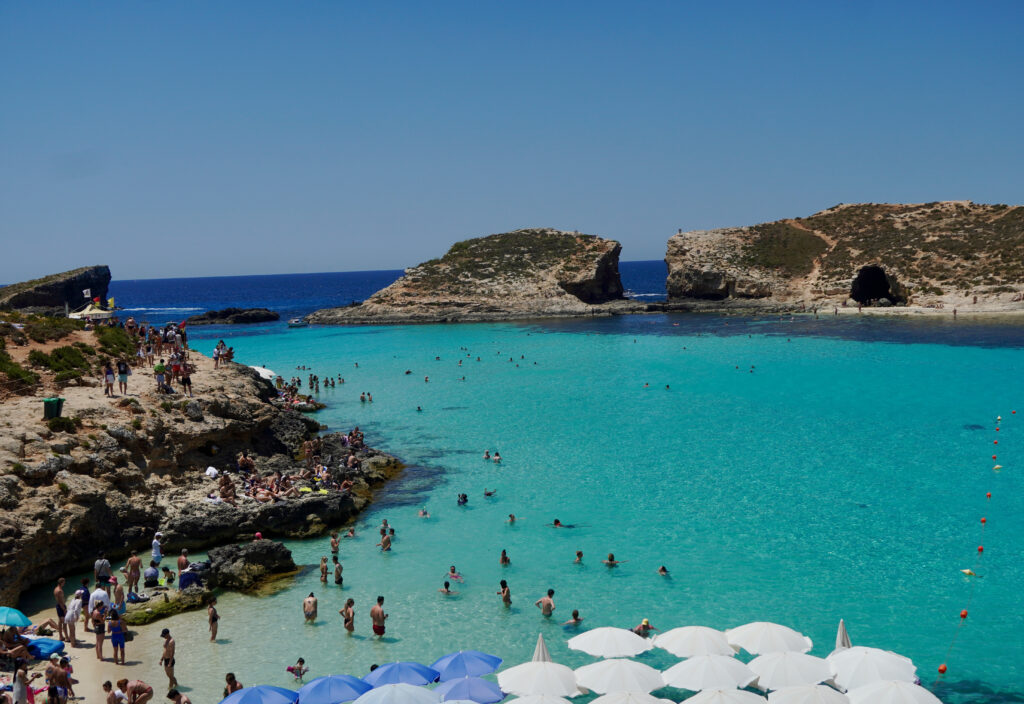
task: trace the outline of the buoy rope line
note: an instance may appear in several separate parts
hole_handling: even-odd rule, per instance
[[[960,612],[957,626],[952,639],[938,668],[938,674],[932,686],[939,682],[948,670],[947,663],[959,636],[966,622],[973,600],[975,592],[976,580],[984,554],[985,532],[987,525],[987,517],[983,516],[980,520],[981,528],[981,544],[978,544],[974,565],[971,569],[960,570],[968,577],[969,584],[966,607]],[[999,432],[1002,416],[997,416],[995,432]],[[992,471],[997,472],[1002,469],[1001,465],[995,464]],[[991,501],[992,494],[989,490],[986,494],[986,502]],[[997,455],[993,453],[992,458],[993,462],[997,461]],[[993,440],[993,445],[998,446],[999,440]],[[1012,410],[1011,414],[1016,416],[1016,411]]]

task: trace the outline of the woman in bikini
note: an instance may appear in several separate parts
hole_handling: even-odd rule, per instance
[[[322,556],[320,563],[320,581],[325,584],[328,582],[328,560],[326,556]]]
[[[354,600],[350,597],[346,602],[344,607],[339,612],[343,619],[343,626],[350,635],[354,632]]]
[[[215,643],[217,635],[219,616],[216,609],[216,598],[213,598],[208,606],[208,620],[210,635],[210,641]]]

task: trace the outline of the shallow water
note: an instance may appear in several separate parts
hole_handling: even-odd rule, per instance
[[[607,320],[530,324],[304,329],[231,339],[240,359],[292,376],[296,364],[311,365],[319,376],[343,374],[347,383],[319,394],[330,407],[318,416],[336,430],[359,424],[370,444],[399,455],[411,466],[357,522],[357,539],[341,545],[346,587],[322,586],[314,569],[298,577],[289,588],[263,599],[227,593],[220,600],[222,642],[207,644],[205,613],[181,615],[169,622],[179,641],[178,670],[196,700],[216,701],[229,669],[244,683],[290,684],[284,668],[302,655],[316,675],[331,673],[365,674],[371,664],[403,659],[427,662],[460,647],[491,651],[513,664],[529,658],[538,632],[544,634],[554,659],[576,667],[593,659],[565,648],[571,633],[559,625],[578,607],[586,626],[634,626],[645,617],[661,629],[696,623],[726,629],[755,619],[783,622],[813,637],[817,656],[831,651],[839,618],[844,618],[854,643],[894,649],[914,659],[927,685],[942,661],[950,670],[936,690],[948,702],[1019,701],[1024,675],[1024,619],[1019,594],[1024,585],[1024,503],[1019,470],[1024,440],[1020,378],[1024,361],[1019,328],[982,327],[966,336],[962,328],[897,321],[757,321],[711,316],[638,316]],[[377,594],[385,595],[389,634],[381,643],[370,637],[368,610]],[[329,550],[326,539],[291,543],[297,562],[312,565]],[[376,528],[385,516],[398,532],[390,555],[375,549]],[[303,626],[300,601],[312,590],[321,600],[317,626]],[[346,636],[337,613],[348,596],[356,600],[356,637]],[[532,603],[549,587],[556,590],[557,618],[545,621]],[[466,577],[453,598],[436,593],[451,563]],[[502,577],[512,586],[513,608],[505,609],[495,593]],[[656,650],[643,658],[661,668],[676,660]],[[609,551],[626,564],[610,570],[599,563]],[[501,450],[502,465],[481,460],[484,449]],[[963,607],[970,612],[948,656]],[[513,565],[498,566],[500,549],[507,549]],[[970,567],[980,574],[972,584],[959,570]],[[468,507],[455,506],[458,492],[470,494]],[[372,392],[374,404],[359,404],[360,391]],[[550,528],[555,516],[576,528]],[[660,563],[671,569],[668,580],[655,573]],[[420,505],[429,508],[431,519],[416,518]],[[585,553],[583,565],[572,564],[577,548]],[[992,453],[1006,469],[993,472]]]

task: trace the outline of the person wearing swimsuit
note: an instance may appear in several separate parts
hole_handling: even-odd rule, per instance
[[[208,619],[210,635],[210,641],[215,643],[217,635],[219,616],[216,609],[217,599],[213,598],[208,606]]]
[[[343,625],[346,631],[351,635],[354,630],[354,600],[350,597],[343,608],[339,613],[343,616]]]
[[[125,650],[124,623],[121,619],[118,611],[111,609],[110,618],[108,625],[108,632],[113,650],[113,659],[115,664],[125,664]],[[118,656],[120,650],[120,661]]]

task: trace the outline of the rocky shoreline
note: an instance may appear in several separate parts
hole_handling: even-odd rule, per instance
[[[89,378],[60,392],[65,399],[64,415],[75,420],[74,432],[53,432],[40,420],[43,397],[55,390],[41,388],[37,395],[5,398],[0,426],[0,530],[0,601],[15,604],[23,591],[76,571],[90,569],[99,549],[113,561],[123,559],[134,549],[145,557],[155,531],[162,531],[168,555],[185,548],[200,549],[246,538],[258,530],[265,536],[300,538],[318,535],[353,518],[371,502],[373,489],[397,475],[404,465],[396,458],[368,447],[357,450],[359,469],[342,469],[338,460],[348,454],[339,434],[324,435],[324,453],[332,455],[331,472],[335,481],[352,480],[349,492],[310,493],[266,504],[239,495],[237,507],[209,499],[217,483],[205,474],[207,466],[222,471],[233,467],[237,453],[245,449],[255,461],[257,473],[294,472],[306,462],[300,458],[302,443],[320,432],[320,425],[313,419],[270,403],[276,389],[249,367],[226,363],[215,369],[212,361],[193,351],[195,399],[156,393],[149,371],[135,370],[128,397],[106,398],[97,383]]]

